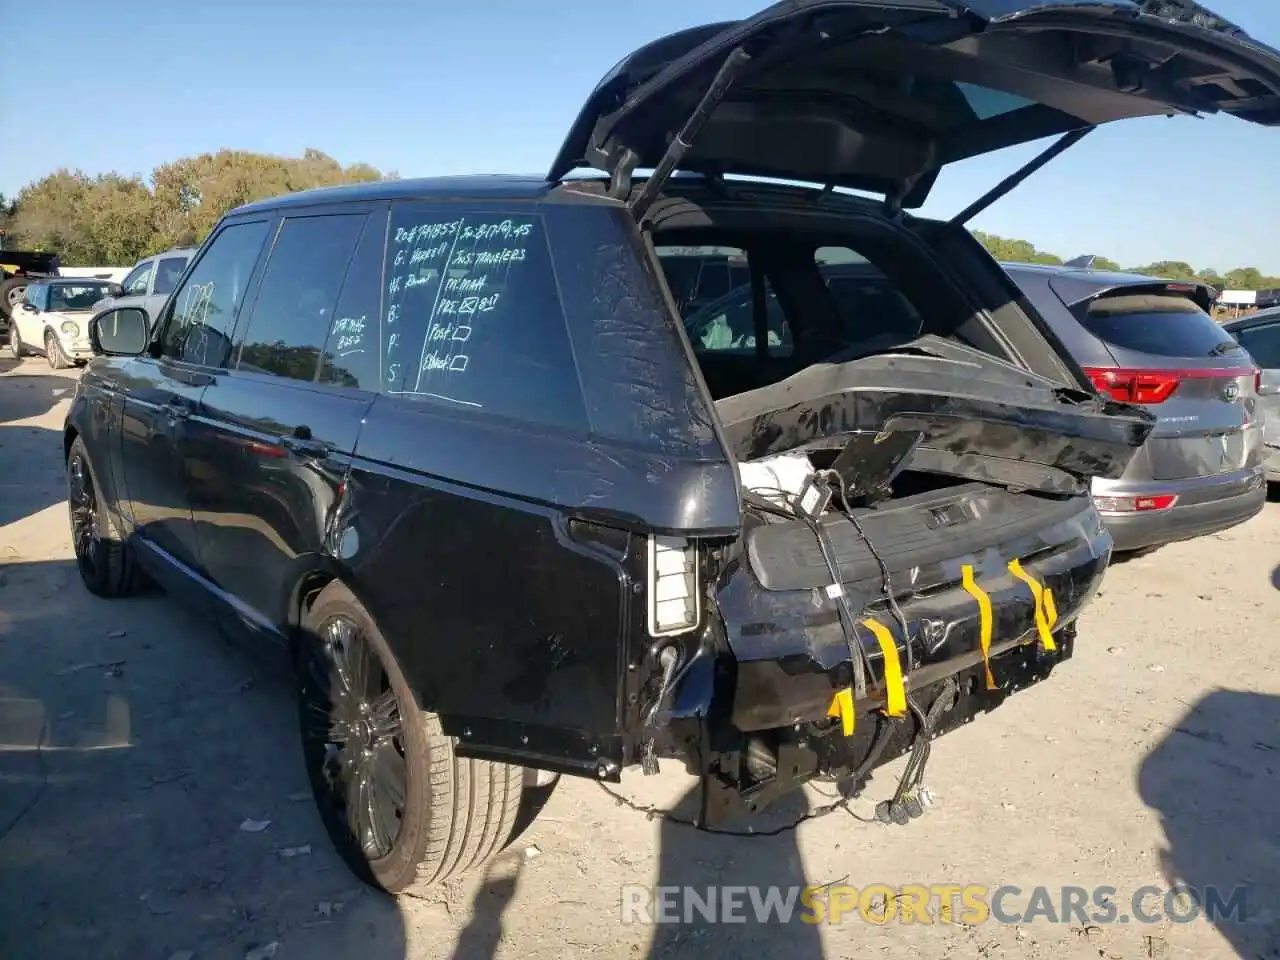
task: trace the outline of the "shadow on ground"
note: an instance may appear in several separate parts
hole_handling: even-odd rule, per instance
[[[60,429],[18,422],[46,415],[59,401],[70,397],[75,387],[75,380],[59,376],[10,375],[4,378],[5,389],[0,394],[0,528],[38,512],[65,499],[65,489],[59,454]]]
[[[777,915],[759,915],[748,891],[739,892],[736,909],[726,916],[724,900],[716,902],[708,888],[714,886],[721,895],[727,887],[757,887],[760,899],[770,886],[786,897],[788,889],[833,882],[839,877],[807,878],[793,829],[768,837],[767,831],[794,822],[810,809],[804,792],[797,791],[751,821],[758,834],[733,840],[684,825],[665,821],[660,831],[657,887],[692,889],[714,910],[715,922],[709,921],[694,903],[679,899],[668,902],[665,919],[659,902],[649,904],[653,920],[671,919],[677,922],[656,922],[648,958],[654,959],[731,956],[793,960],[822,960],[824,955],[818,927],[801,919],[808,913],[797,898],[789,922],[781,923]],[[699,789],[696,784],[671,811],[679,819],[692,820],[697,816]],[[745,832],[746,823],[730,823],[725,828]]]
[[[198,957],[244,957],[250,949],[278,943],[281,956],[402,960],[406,934],[395,902],[360,885],[333,852],[314,809],[301,761],[292,691],[274,657],[252,658],[161,593],[114,601],[98,600],[82,588],[73,561],[0,565],[0,948],[4,958],[167,957],[191,950]]]
[[[1280,697],[1221,689],[1199,700],[1148,756],[1139,770],[1138,787],[1143,802],[1159,814],[1167,841],[1160,860],[1168,884],[1185,883],[1195,890],[1206,913],[1212,903],[1241,906],[1239,912],[1228,911],[1214,923],[1241,959],[1280,958],[1280,819],[1275,802],[1280,792]]]

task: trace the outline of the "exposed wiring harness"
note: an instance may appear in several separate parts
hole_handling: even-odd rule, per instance
[[[923,782],[934,726],[941,713],[950,708],[955,682],[949,679],[927,714],[909,693],[905,700],[919,724],[906,765],[892,799],[877,804],[875,820],[859,816],[848,807],[856,787],[869,772],[890,741],[899,718],[880,717],[868,754],[855,770],[840,782],[851,785],[849,790],[841,789],[839,798],[805,813],[787,825],[765,830],[737,830],[706,827],[695,820],[678,817],[670,812],[636,803],[603,785],[598,784],[616,803],[655,819],[718,835],[741,837],[771,837],[794,830],[802,823],[841,810],[861,822],[904,823],[920,814],[932,802]],[[777,487],[758,487],[743,491],[744,502],[759,511],[790,521],[803,520],[814,535],[830,573],[843,633],[850,652],[855,697],[865,699],[871,662],[859,637],[855,613],[850,609],[838,558],[822,521],[799,506],[797,495]],[[883,595],[904,638],[908,677],[915,667],[908,622],[895,596],[889,567],[850,505],[846,480],[835,470],[821,470],[814,473],[814,478],[834,487],[839,495],[838,510],[848,519],[879,566]],[[772,493],[782,505],[763,494]]]
[[[924,786],[924,774],[930,754],[934,726],[942,711],[950,706],[950,686],[939,695],[927,714],[912,695],[907,694],[906,701],[919,724],[905,769],[892,799],[877,806],[877,816],[883,821],[902,822],[920,814],[930,801]],[[855,694],[859,699],[866,696],[865,678],[871,668],[865,650],[857,636],[854,615],[849,608],[837,557],[826,532],[819,521],[801,509],[782,510],[762,497],[755,497],[756,504],[770,512],[802,518],[814,533],[832,577],[841,617],[854,666]],[[851,505],[847,482],[842,474],[833,470],[818,470],[813,478],[834,487],[839,496],[837,507],[854,528],[878,565],[884,598],[902,634],[906,655],[906,671],[909,678],[915,667],[914,652],[908,622],[897,600],[888,564],[863,526]],[[890,728],[882,727],[877,734],[868,757],[846,781],[855,785],[864,777],[887,743]],[[790,506],[794,498],[783,491],[778,491]]]

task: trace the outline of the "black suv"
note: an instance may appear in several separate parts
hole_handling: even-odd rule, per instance
[[[1130,116],[1221,110],[1259,122],[1280,122],[1280,55],[1191,4],[947,2],[786,2],[749,19],[687,30],[643,48],[613,69],[591,95],[547,177],[384,182],[303,193],[235,209],[210,234],[152,327],[138,308],[112,309],[94,323],[95,350],[67,419],[65,439],[74,545],[85,584],[99,596],[125,594],[144,573],[235,628],[288,644],[296,659],[304,757],[327,828],[356,870],[391,892],[423,886],[474,865],[508,841],[520,817],[524,767],[616,781],[625,768],[678,757],[703,784],[703,825],[756,809],[818,776],[855,790],[870,769],[909,749],[916,758],[882,815],[901,821],[920,811],[919,782],[929,739],[997,704],[1071,654],[1075,621],[1103,578],[1112,546],[1088,497],[1092,476],[1118,477],[1153,426],[1149,413],[1100,395],[1011,281],[962,225],[1009,182],[949,223],[912,217],[944,163],[1059,133],[1058,152],[1099,123]],[[754,294],[752,350],[689,342],[656,250],[739,250]],[[832,250],[876,266],[920,320],[886,345],[886,325],[837,306],[818,266]],[[786,338],[767,336],[771,295],[787,324]],[[879,191],[882,201],[834,190]]]

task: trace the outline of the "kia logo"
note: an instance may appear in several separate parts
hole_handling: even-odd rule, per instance
[[[1227,401],[1234,401],[1239,396],[1239,386],[1237,382],[1231,380],[1223,389],[1223,398]]]

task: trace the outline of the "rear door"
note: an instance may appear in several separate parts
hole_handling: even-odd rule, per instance
[[[293,590],[303,575],[323,564],[328,529],[372,394],[347,370],[362,334],[361,318],[377,312],[378,272],[387,216],[366,205],[281,218],[258,283],[235,334],[228,366],[211,380],[189,422],[186,437],[187,463],[210,467],[192,471],[189,482],[193,515],[200,531],[200,555],[208,575],[224,594],[234,622],[283,631]]]
[[[1247,435],[1257,422],[1254,362],[1192,297],[1200,288],[1194,285],[1125,286],[1071,307],[1078,320],[1109,352],[1115,365],[1091,367],[1086,371],[1100,390],[1120,400],[1147,406],[1158,419],[1146,446],[1146,458],[1135,460],[1130,469],[1151,472],[1140,479],[1174,481],[1213,476],[1256,467],[1257,438]]]

